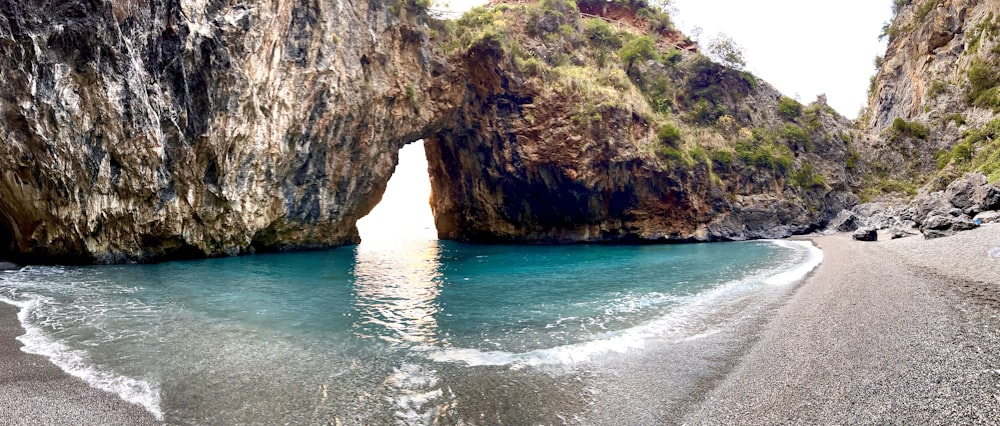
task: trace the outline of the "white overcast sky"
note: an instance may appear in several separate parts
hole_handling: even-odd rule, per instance
[[[846,0],[834,1],[800,0],[670,0],[676,12],[671,15],[677,26],[690,36],[694,27],[702,28],[701,40],[703,44],[719,33],[726,33],[745,49],[748,70],[771,84],[787,96],[798,97],[805,103],[813,102],[818,94],[826,94],[830,105],[847,117],[854,118],[865,104],[869,77],[875,73],[873,62],[875,56],[884,54],[885,45],[877,40],[883,24],[891,19],[891,0]],[[485,0],[438,0],[449,2],[453,9],[464,10],[480,4],[485,4]]]

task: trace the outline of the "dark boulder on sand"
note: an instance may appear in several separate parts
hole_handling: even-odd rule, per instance
[[[852,236],[854,240],[863,241],[877,241],[877,230],[869,228],[862,228],[855,231]]]

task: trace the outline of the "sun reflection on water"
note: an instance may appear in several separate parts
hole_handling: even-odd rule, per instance
[[[398,344],[418,343],[432,345],[438,341],[438,325],[435,317],[440,308],[436,300],[440,292],[441,277],[439,256],[440,252],[436,241],[407,240],[393,244],[363,244],[357,248],[355,271],[355,288],[361,325],[358,329],[363,337],[376,337]]]
[[[380,338],[395,344],[421,344],[432,345],[438,342],[438,325],[435,317],[440,309],[437,299],[441,286],[440,252],[429,204],[430,186],[422,143],[416,141],[400,150],[400,161],[380,204],[367,216],[357,223],[363,242],[356,248],[354,278],[359,318],[355,328],[357,335],[368,338]]]

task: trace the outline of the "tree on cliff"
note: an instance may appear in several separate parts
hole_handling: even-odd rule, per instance
[[[621,60],[626,66],[626,74],[630,74],[635,61],[638,60],[647,60],[654,59],[658,56],[656,50],[655,44],[651,38],[647,36],[640,36],[631,40],[623,46],[619,52],[619,56]]]
[[[741,70],[746,66],[746,62],[744,58],[744,49],[725,33],[721,33],[710,41],[708,47],[709,56],[729,68]]]

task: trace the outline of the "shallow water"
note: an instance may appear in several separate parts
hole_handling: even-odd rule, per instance
[[[48,356],[61,368],[143,407],[172,424],[272,424],[585,423],[589,412],[605,403],[601,383],[625,361],[664,347],[681,347],[695,340],[727,335],[753,304],[783,289],[817,265],[822,254],[805,242],[756,242],[666,246],[487,246],[416,239],[368,243],[321,252],[263,255],[146,265],[90,267],[36,267],[0,274],[0,299],[20,306],[26,350]],[[619,380],[615,387],[628,386],[639,378]],[[714,368],[707,362],[694,369]]]

